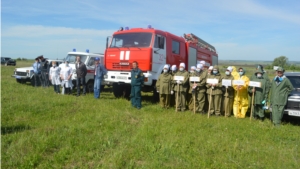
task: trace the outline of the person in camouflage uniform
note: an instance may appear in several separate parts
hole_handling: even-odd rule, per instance
[[[222,78],[220,72],[219,74],[219,69],[217,65],[216,64],[213,68],[212,72],[207,77],[207,79],[217,79],[218,81],[218,83],[216,84],[211,84],[207,83],[206,85],[207,89],[207,98],[209,98],[209,100],[211,96],[211,101],[209,104],[210,104],[210,110],[208,110],[208,113],[210,113],[210,115],[215,114],[216,116],[220,116],[221,114],[221,108],[222,90]]]
[[[172,76],[172,81],[174,77],[174,76],[177,71],[177,66],[176,65],[172,65],[170,73]],[[171,107],[175,106],[175,95],[173,94],[171,94],[170,99],[170,105]]]
[[[195,76],[200,78],[200,81],[195,83],[190,81],[190,88],[189,92],[192,93],[194,93],[196,101],[195,105],[196,107],[196,112],[203,114],[205,113],[204,107],[205,103],[206,96],[205,91],[206,93],[206,76],[207,76],[206,72],[202,70],[203,65],[201,64],[197,64]],[[189,104],[189,108],[192,112],[194,108],[194,100],[191,100]]]
[[[278,67],[276,72],[277,74],[273,80],[271,86],[271,91],[270,89],[271,94],[270,96],[270,100],[272,111],[272,121],[275,126],[280,126],[281,120],[283,116],[284,110],[284,108],[287,102],[288,96],[290,93],[294,88],[290,81],[284,74],[284,69],[280,67]]]
[[[252,99],[250,104],[252,107],[253,111],[253,113],[252,114],[255,119],[259,118],[262,122],[263,121],[265,116],[264,113],[263,107],[268,97],[269,92],[269,88],[270,84],[269,83],[269,79],[267,79],[263,76],[263,72],[260,68],[258,69],[257,69],[253,76],[250,79],[250,81],[260,82],[261,83],[261,87],[254,87],[250,86],[248,87],[248,91],[252,97],[252,93],[254,93],[254,100],[253,105],[252,104]]]
[[[233,107],[234,91],[233,87],[231,86],[222,86],[223,94],[224,92],[222,99],[222,115],[223,113],[225,117],[230,117],[232,112]],[[226,71],[224,77],[223,75],[222,79],[231,80],[231,81],[235,79],[234,78],[231,74],[233,68],[229,66]]]
[[[190,90],[192,86],[190,84],[190,79],[189,81],[189,85],[187,91],[187,101],[186,99],[187,103],[188,106],[191,101],[193,102],[193,96],[191,91]],[[189,72],[189,77],[193,76],[197,73],[195,71],[196,67],[195,66],[191,66],[191,68]]]
[[[174,76],[183,76],[184,78],[184,80],[183,81],[177,80],[173,80],[174,88],[173,86],[175,93],[175,98],[177,102],[177,110],[185,111],[186,107],[186,93],[188,88],[189,76],[188,72],[185,69],[185,63],[180,63],[179,67],[179,71],[176,72]],[[178,94],[178,99],[177,97]]]
[[[167,65],[165,65],[163,71],[163,72],[159,77],[156,83],[156,87],[158,94],[159,92],[160,99],[160,103],[162,108],[169,108],[170,104],[170,97],[172,93],[173,95],[172,81],[173,77],[169,71],[169,66]]]

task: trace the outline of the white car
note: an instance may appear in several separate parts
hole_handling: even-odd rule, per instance
[[[94,81],[95,67],[95,63],[94,59],[97,57],[100,58],[100,63],[103,64],[104,64],[104,56],[103,54],[93,53],[86,52],[76,52],[75,48],[73,51],[74,52],[69,52],[65,59],[65,60],[69,61],[69,65],[72,69],[73,71],[72,78],[72,82],[75,87],[76,87],[76,82],[77,76],[75,67],[76,61],[76,57],[79,56],[81,57],[81,62],[82,62],[86,65],[87,69],[87,74],[85,78],[86,82],[86,86],[87,92],[93,92],[94,86]],[[106,84],[107,83],[103,80],[102,79],[101,88],[102,90]],[[63,63],[59,65],[61,66],[59,67],[63,67],[66,65]]]
[[[34,71],[32,66],[30,67],[25,67],[19,68],[15,68],[14,73],[12,76],[14,78],[15,78],[18,83],[24,83],[29,82],[33,85],[31,86],[35,86],[34,74],[33,70]],[[52,61],[56,61],[57,62],[57,66],[59,66],[62,62],[63,64],[63,60],[45,59],[50,63],[49,66],[49,70],[51,66],[52,68]]]

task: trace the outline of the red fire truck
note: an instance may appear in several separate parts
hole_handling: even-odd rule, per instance
[[[125,27],[125,30],[121,27],[119,31],[115,32],[112,37],[107,38],[107,41],[105,53],[105,66],[108,71],[106,76],[104,77],[106,82],[113,85],[113,92],[116,97],[122,97],[120,96],[128,97],[130,93],[130,89],[132,62],[137,60],[139,68],[144,72],[145,80],[143,90],[148,92],[150,91],[157,92],[154,88],[156,81],[161,73],[164,65],[166,64],[178,66],[183,61],[186,65],[187,70],[190,66],[194,66],[202,60],[206,62],[208,66],[218,64],[218,54],[213,46],[203,40],[192,34],[186,34],[182,37],[177,36],[168,32],[152,28],[150,25],[146,28],[131,28]]]

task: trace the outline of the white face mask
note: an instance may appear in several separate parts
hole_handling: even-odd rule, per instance
[[[180,71],[183,71],[185,69],[183,68],[179,68]]]
[[[194,70],[191,70],[190,73],[194,73]]]
[[[197,72],[200,72],[202,70],[200,69],[196,69]]]
[[[165,69],[164,68],[163,72],[166,73],[169,71]]]
[[[257,74],[258,79],[259,78],[262,77],[262,74]]]
[[[230,75],[230,72],[226,71],[225,73],[226,75]]]

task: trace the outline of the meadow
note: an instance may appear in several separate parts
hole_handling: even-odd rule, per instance
[[[249,117],[242,119],[219,117],[213,116],[208,119],[205,115],[194,114],[188,111],[184,112],[175,112],[174,108],[168,109],[161,109],[157,103],[151,103],[151,93],[143,93],[143,106],[141,110],[133,109],[128,100],[114,97],[109,86],[104,89],[99,100],[94,99],[92,94],[79,97],[55,94],[52,86],[48,88],[32,87],[29,83],[25,84],[18,83],[11,76],[15,67],[11,66],[1,66],[1,168],[8,168],[143,168],[213,168],[218,169],[225,168],[262,168],[279,169],[284,168],[289,169],[300,168],[300,138],[299,121],[285,121],[280,128],[275,128],[268,119],[262,122],[254,120],[250,121]],[[30,66],[33,62],[27,61],[19,61],[17,67]]]

